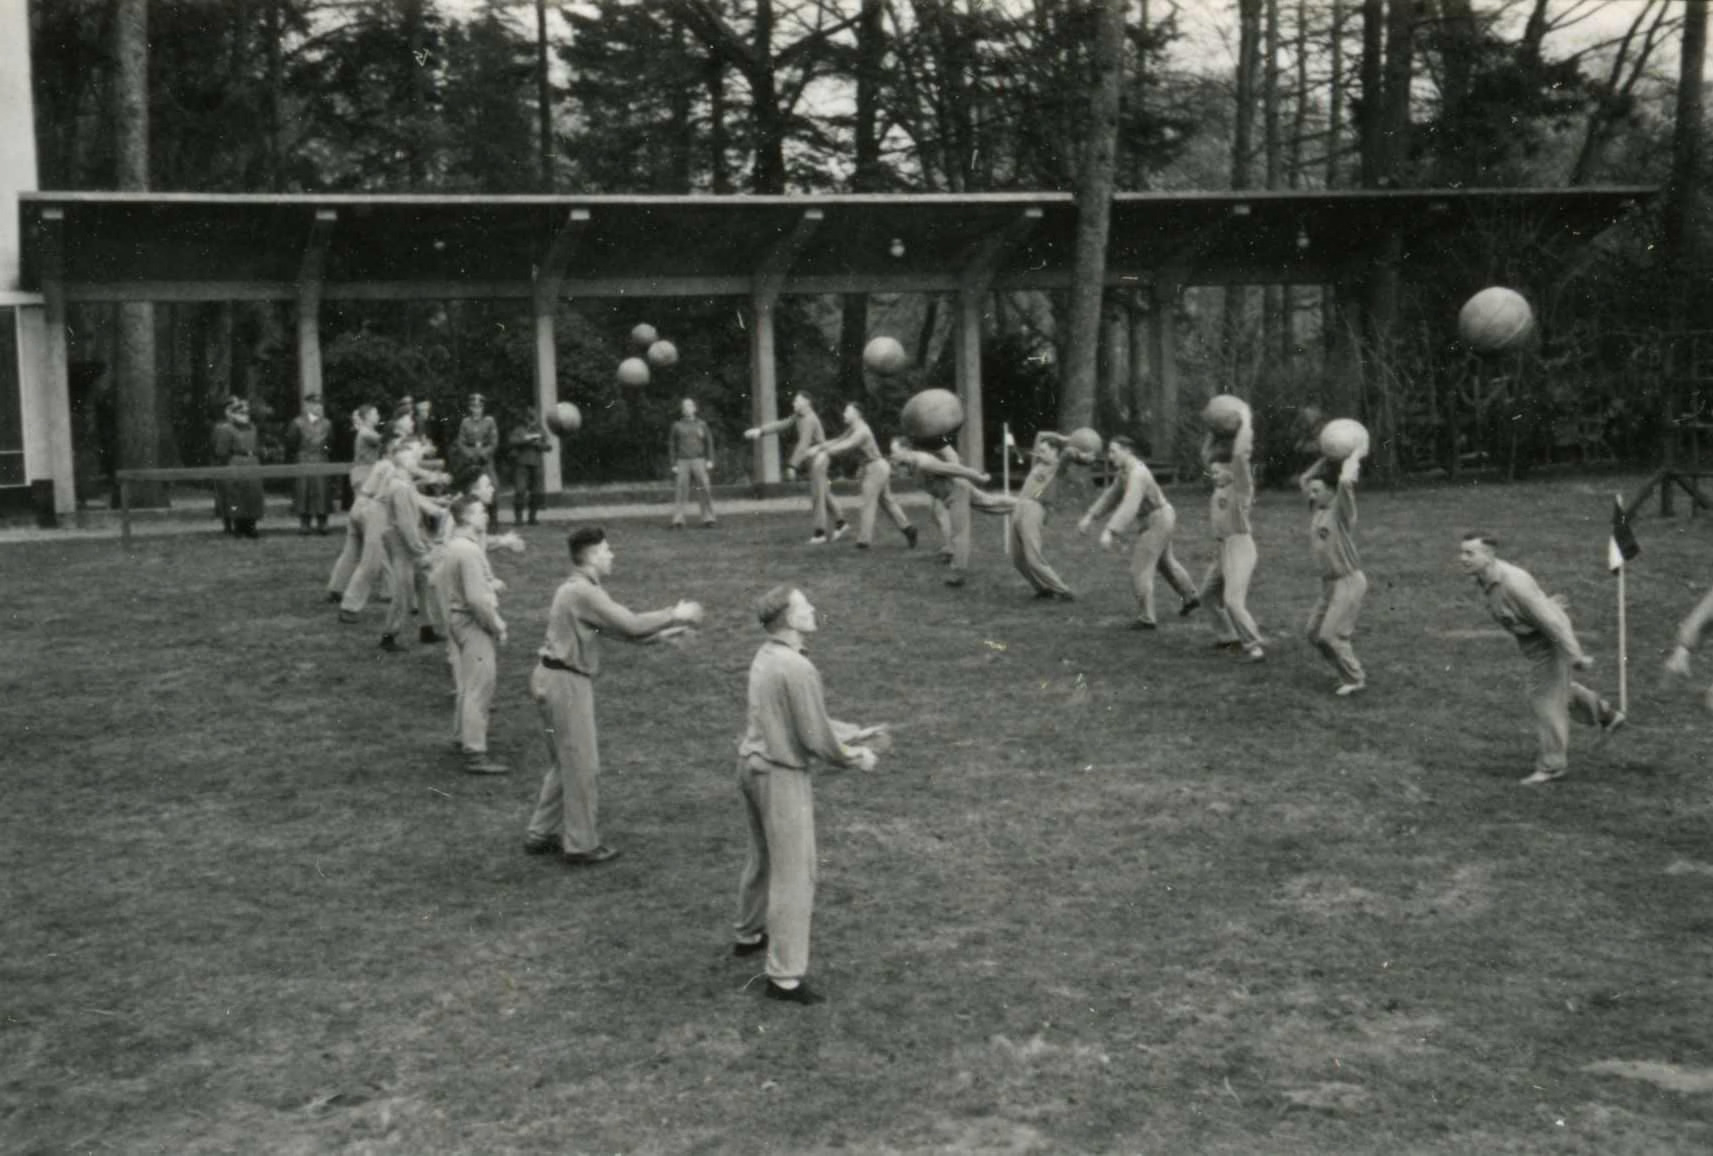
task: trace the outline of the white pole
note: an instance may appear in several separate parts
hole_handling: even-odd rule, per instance
[[[1012,448],[1012,439],[1008,423],[1002,423],[1002,483],[1003,491],[1006,495],[1010,495],[1009,476],[1009,465]],[[1011,516],[1008,512],[1002,519],[1003,547],[1007,557],[1011,558],[1011,538],[1010,534]]]
[[[1626,586],[1627,564],[1619,568],[1618,577],[1618,605],[1619,659],[1618,657],[1620,711],[1628,714],[1627,673],[1627,609]]]

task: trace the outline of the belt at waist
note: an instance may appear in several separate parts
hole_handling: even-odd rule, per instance
[[[550,656],[542,655],[540,659],[540,665],[546,669],[575,674],[587,678],[593,677],[589,672],[581,670]]]

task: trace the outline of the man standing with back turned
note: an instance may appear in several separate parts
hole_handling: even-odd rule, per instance
[[[526,835],[525,850],[532,855],[559,852],[568,865],[590,865],[613,860],[620,852],[600,842],[597,825],[599,760],[592,685],[600,670],[597,636],[604,633],[632,641],[648,641],[675,626],[693,626],[702,622],[703,608],[694,601],[681,601],[671,608],[638,614],[615,602],[601,583],[613,570],[615,555],[602,527],[581,527],[568,537],[573,570],[554,596],[540,660],[531,677],[531,693],[540,708],[551,759]]]
[[[1459,557],[1460,568],[1475,580],[1495,621],[1516,638],[1531,667],[1528,683],[1529,697],[1539,732],[1540,750],[1533,773],[1520,781],[1528,785],[1559,779],[1566,774],[1570,718],[1599,727],[1604,737],[1624,725],[1626,716],[1592,691],[1571,679],[1571,670],[1587,670],[1594,661],[1583,652],[1561,600],[1547,596],[1529,573],[1496,557],[1497,540],[1488,534],[1473,533],[1463,536]]]
[[[841,727],[855,739],[866,733],[828,718],[819,674],[804,652],[804,638],[818,629],[815,609],[801,590],[781,584],[757,599],[756,615],[769,636],[755,655],[749,674],[747,726],[739,747],[739,784],[748,821],[751,848],[740,882],[735,956],[749,956],[766,950],[767,998],[801,1004],[825,1002],[802,980],[808,968],[810,931],[816,876],[816,850],[810,760],[815,757],[830,765],[870,770],[876,765],[876,753],[866,746],[842,744],[834,728]]]

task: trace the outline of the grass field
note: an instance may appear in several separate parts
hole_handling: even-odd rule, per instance
[[[1358,639],[1372,689],[1350,701],[1296,631],[1314,593],[1300,503],[1267,493],[1258,512],[1258,617],[1277,644],[1257,668],[1212,654],[1207,623],[1170,618],[1154,636],[1120,629],[1132,611],[1121,562],[1075,536],[1071,495],[1049,525],[1048,554],[1084,596],[1072,605],[1034,603],[982,518],[971,586],[948,591],[930,548],[910,553],[886,530],[872,553],[803,547],[804,517],[729,517],[716,534],[616,522],[614,593],[636,609],[701,598],[711,621],[687,648],[608,646],[598,692],[604,757],[603,835],[626,855],[605,868],[574,870],[520,851],[544,756],[524,681],[564,559],[563,529],[529,531],[530,554],[498,560],[512,632],[496,711],[494,751],[519,769],[502,780],[465,777],[448,747],[449,678],[440,647],[380,654],[378,607],[361,627],[339,627],[321,592],[337,541],[280,533],[250,544],[213,536],[2,546],[6,806],[0,812],[0,1148],[7,1152],[1148,1153],[1713,1152],[1713,725],[1692,688],[1659,686],[1659,655],[1712,572],[1713,524],[1645,519],[1631,583],[1634,725],[1601,750],[1578,728],[1568,780],[1525,789],[1533,752],[1519,657],[1453,564],[1459,532],[1479,525],[1572,605],[1603,692],[1616,693],[1615,604],[1603,563],[1610,481],[1366,494],[1361,535],[1372,587]],[[827,773],[817,784],[821,863],[812,977],[831,1002],[812,1010],[766,1002],[727,942],[745,835],[732,772],[748,662],[760,638],[744,607],[775,580],[801,582],[824,613],[812,650],[838,717],[896,724],[897,747],[873,774]],[[1182,491],[1180,552],[1194,568],[1210,555],[1201,493]]]

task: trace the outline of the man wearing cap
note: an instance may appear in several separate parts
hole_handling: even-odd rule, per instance
[[[669,454],[675,481],[674,515],[669,528],[682,529],[685,524],[684,510],[691,484],[695,485],[704,528],[712,528],[717,524],[713,507],[709,478],[715,454],[712,431],[708,424],[697,416],[697,405],[692,398],[684,398],[681,402],[681,417],[670,427]]]
[[[808,463],[810,472],[813,530],[810,545],[820,545],[829,541],[828,526],[833,525],[831,540],[840,540],[849,528],[831,492],[828,460],[812,454],[814,447],[826,441],[823,425],[813,408],[812,400],[805,392],[797,392],[792,399],[792,415],[746,430],[744,437],[753,441],[764,435],[776,434],[795,428],[797,439],[788,461],[788,469],[795,472]]]
[[[1571,672],[1589,669],[1594,661],[1583,652],[1562,599],[1547,596],[1529,572],[1497,558],[1497,539],[1485,533],[1467,533],[1460,543],[1459,566],[1479,586],[1489,613],[1516,641],[1531,665],[1527,690],[1536,722],[1540,748],[1533,772],[1520,781],[1537,785],[1566,775],[1570,718],[1600,728],[1603,738],[1623,726],[1627,717],[1594,692],[1571,679]]]
[[[674,628],[699,625],[704,611],[696,601],[680,601],[671,608],[636,614],[609,596],[602,582],[613,571],[615,555],[602,527],[581,527],[568,536],[573,571],[553,596],[545,640],[529,688],[540,709],[551,760],[526,832],[525,851],[531,854],[559,853],[568,865],[593,865],[614,859],[620,852],[602,843],[597,829],[599,760],[593,689],[600,667],[598,638],[603,634],[631,641],[652,641]]]
[[[471,393],[467,403],[467,415],[461,421],[454,446],[454,464],[460,472],[479,470],[492,478],[497,486],[498,478],[494,471],[495,457],[499,444],[499,432],[495,419],[485,412],[486,399],[481,393]],[[497,524],[497,509],[491,506],[488,511],[490,524]]]
[[[226,408],[226,422],[217,428],[213,451],[214,464],[225,466],[256,466],[260,461],[257,452],[258,432],[251,422],[249,405],[241,399],[233,398]],[[225,482],[226,507],[234,535],[254,539],[259,537],[258,524],[266,511],[261,479],[251,478]]]
[[[766,951],[767,998],[806,1005],[825,1001],[803,981],[809,964],[810,930],[817,873],[811,763],[815,758],[830,766],[872,770],[878,761],[873,749],[840,741],[839,731],[856,738],[864,732],[828,717],[820,675],[805,653],[805,637],[819,629],[815,608],[800,589],[781,584],[758,599],[754,610],[768,637],[754,657],[749,674],[746,728],[738,749],[738,780],[748,822],[750,851],[740,879],[734,955],[749,956]]]
[[[549,434],[542,424],[536,408],[530,407],[523,418],[510,432],[508,443],[511,455],[514,485],[513,503],[515,524],[524,524],[526,510],[529,525],[538,525],[538,514],[545,501],[543,466]]]
[[[304,397],[302,413],[287,427],[285,442],[288,455],[299,464],[325,464],[329,459],[332,425],[324,415],[319,394],[311,394]],[[300,520],[300,534],[309,534],[313,519],[316,533],[327,534],[327,519],[333,502],[327,477],[307,477],[295,479],[293,508]]]
[[[880,450],[876,439],[856,403],[847,403],[842,414],[846,428],[838,438],[813,446],[811,462],[818,460],[823,466],[827,459],[845,453],[852,453],[860,461],[862,506],[859,518],[857,549],[870,549],[878,509],[882,507],[904,536],[909,547],[915,548],[919,534],[890,490],[891,465]]]
[[[1109,442],[1107,458],[1114,475],[1110,484],[1078,524],[1079,532],[1087,534],[1096,519],[1111,514],[1098,540],[1102,549],[1111,549],[1115,538],[1135,525],[1140,529],[1132,550],[1130,572],[1138,609],[1135,628],[1149,631],[1156,628],[1155,576],[1160,573],[1182,600],[1181,614],[1191,613],[1199,603],[1192,577],[1171,552],[1176,523],[1175,511],[1153,475],[1138,455],[1133,439],[1120,435]]]

